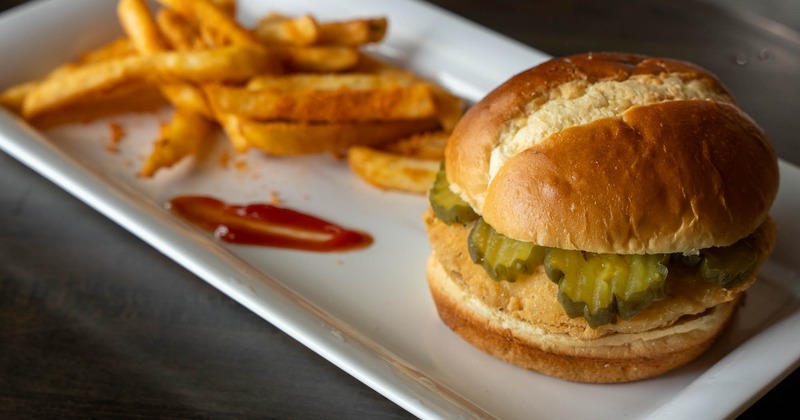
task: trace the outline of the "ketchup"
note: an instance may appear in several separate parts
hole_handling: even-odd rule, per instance
[[[366,233],[347,229],[322,219],[290,209],[260,203],[244,205],[232,205],[211,197],[203,196],[179,196],[170,200],[167,207],[175,214],[212,233],[218,238],[228,243],[286,248],[319,252],[344,251],[368,247],[373,241],[372,237]]]

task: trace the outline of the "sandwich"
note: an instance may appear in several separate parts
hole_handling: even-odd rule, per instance
[[[429,193],[430,205],[423,217],[431,247],[426,269],[430,292],[441,320],[463,339],[487,353],[527,369],[571,381],[593,383],[619,383],[652,378],[689,363],[704,353],[730,324],[763,263],[772,252],[777,230],[769,212],[778,190],[779,176],[776,154],[763,130],[737,106],[728,90],[713,74],[695,65],[678,60],[608,52],[554,58],[509,79],[467,110],[449,138],[442,166]]]

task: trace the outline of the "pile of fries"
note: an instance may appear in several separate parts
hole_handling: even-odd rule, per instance
[[[151,10],[145,0],[119,0],[117,11],[125,36],[84,54],[79,60],[59,66],[42,79],[13,86],[0,93],[0,104],[38,127],[74,122],[84,122],[113,113],[153,110],[168,105],[175,107],[170,121],[163,125],[150,153],[138,172],[146,178],[190,156],[198,156],[216,137],[216,130],[222,129],[238,153],[255,147],[270,155],[298,155],[328,152],[345,157],[355,173],[370,183],[383,188],[424,193],[432,183],[448,135],[464,110],[462,100],[412,73],[373,58],[362,47],[382,41],[387,31],[388,21],[383,17],[321,22],[311,15],[289,16],[271,12],[250,29],[235,21],[235,0],[158,0],[159,10]]]

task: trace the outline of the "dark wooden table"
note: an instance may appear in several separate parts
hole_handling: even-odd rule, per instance
[[[268,324],[152,248],[7,155],[0,152],[0,418],[74,418],[95,417],[140,418],[409,418],[410,414]],[[434,0],[436,4],[555,56],[593,50],[618,50],[689,59],[719,74],[745,108],[771,135],[782,158],[800,165],[800,34],[754,16],[738,14],[697,1],[521,1]],[[777,411],[794,410],[800,374],[793,372],[742,414],[741,418],[763,418]],[[24,2],[0,1],[3,10]]]

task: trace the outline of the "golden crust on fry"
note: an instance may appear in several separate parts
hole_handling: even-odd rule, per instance
[[[424,194],[429,190],[434,180],[444,153],[444,149],[449,136],[448,132],[439,130],[413,134],[394,141],[374,146],[353,146],[348,151],[348,163],[351,169],[361,178],[371,184],[384,189],[395,190]]]
[[[63,64],[42,79],[9,87],[0,92],[0,105],[42,127],[74,122],[85,122],[116,113],[154,110],[168,104],[176,108],[171,121],[164,125],[139,173],[147,178],[185,158],[200,153],[200,146],[219,127],[226,133],[236,152],[255,148],[274,155],[293,155],[329,152],[343,155],[352,146],[370,147],[352,155],[362,157],[363,167],[381,168],[371,174],[383,173],[385,187],[420,192],[441,156],[442,145],[431,133],[452,126],[463,110],[461,100],[411,72],[363,54],[360,47],[384,40],[389,22],[384,16],[319,22],[313,15],[287,16],[275,12],[264,17],[252,28],[246,28],[235,20],[236,0],[156,0],[157,10],[147,0],[119,0],[116,14],[126,35],[85,53],[74,62]]]
[[[324,90],[310,89],[294,91],[283,91],[272,89],[261,89],[257,90],[219,85],[207,86],[205,90],[213,108],[223,113],[232,113],[248,118],[266,120],[289,120],[303,122],[323,121],[330,122],[377,121],[413,119],[432,117],[437,110],[430,87],[425,84],[418,84],[412,87],[393,87],[367,90],[342,88],[333,90]]]
[[[240,134],[247,140],[248,145],[273,155],[289,155],[312,154],[326,152],[332,152],[337,153],[357,144],[366,145],[378,144],[406,136],[412,133],[431,129],[437,127],[437,122],[433,119],[378,122],[314,124],[282,122],[260,122],[242,119],[239,123]]]
[[[244,80],[253,75],[270,70],[273,64],[268,53],[260,49],[233,46],[210,50],[193,51],[184,53],[166,52],[120,58],[82,66],[47,78],[34,89],[26,98],[23,104],[23,113],[28,119],[44,112],[54,110],[84,99],[136,82],[164,83],[185,81],[208,82],[230,80]]]
[[[171,167],[185,157],[199,155],[208,143],[213,132],[214,126],[210,121],[199,114],[179,108],[177,108],[170,123],[162,126],[159,138],[153,143],[153,150],[141,168],[140,175],[144,177],[152,177],[159,169]]]
[[[420,159],[387,152],[366,146],[354,146],[349,149],[347,154],[349,167],[360,177],[369,183],[380,188],[424,194],[431,187],[440,164],[439,160]]]

